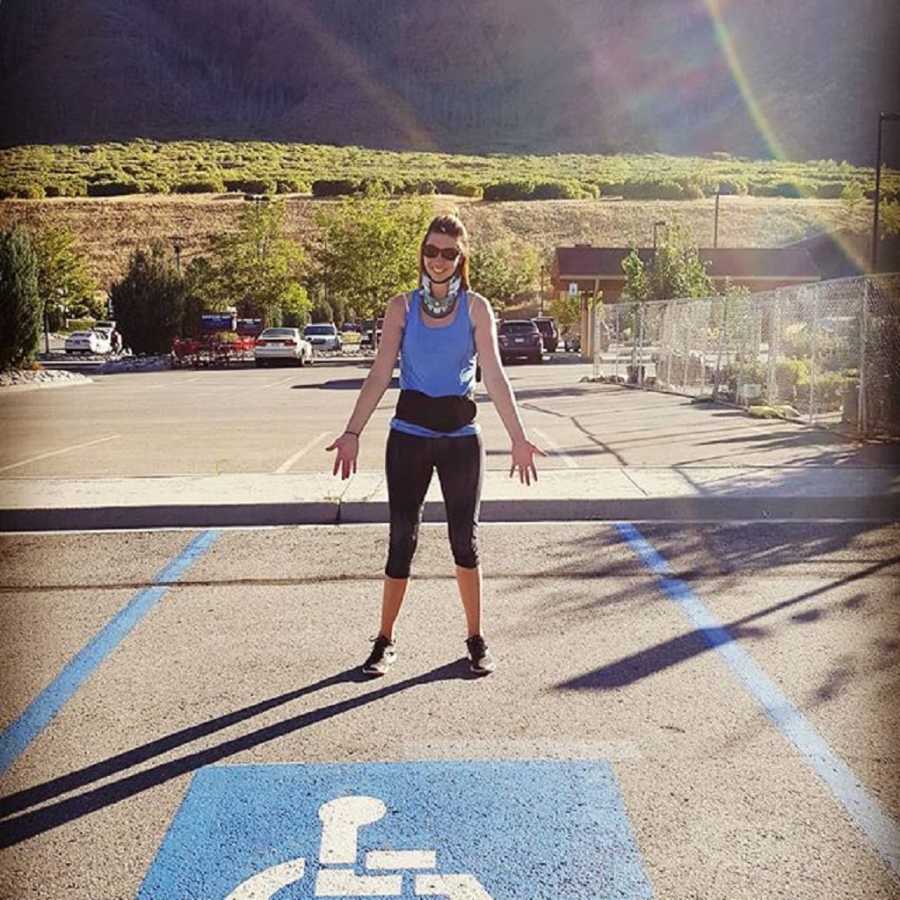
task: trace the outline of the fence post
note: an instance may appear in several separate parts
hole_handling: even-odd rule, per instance
[[[727,325],[728,306],[725,296],[718,298],[721,304],[722,310],[722,314],[719,333],[714,381],[712,399],[716,401],[720,385],[721,360]]]
[[[767,403],[772,404],[782,401],[777,395],[776,370],[776,364],[779,347],[780,331],[780,299],[776,294],[766,305],[768,316],[767,371]]]
[[[867,277],[864,282],[864,287],[860,320],[860,363],[859,367],[857,427],[860,434],[864,436],[868,435],[868,424],[866,386],[867,338],[867,322],[871,281]]]
[[[640,388],[643,388],[643,360],[644,338],[644,303],[639,305],[639,346],[637,367],[637,383]]]
[[[817,368],[817,348],[818,326],[818,292],[814,291],[812,297],[813,302],[812,315],[811,348],[810,394],[810,399],[809,424],[813,424],[815,416],[815,391]]]

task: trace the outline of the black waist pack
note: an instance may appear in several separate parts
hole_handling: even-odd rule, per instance
[[[397,418],[435,431],[452,432],[474,421],[477,413],[477,406],[469,396],[450,395],[437,397],[432,397],[416,390],[404,389],[400,394],[396,410]]]

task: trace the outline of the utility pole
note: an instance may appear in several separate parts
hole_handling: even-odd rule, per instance
[[[544,287],[545,281],[546,266],[542,264],[540,272],[540,316],[544,316],[545,289]]]
[[[173,246],[175,254],[176,264],[176,270],[179,276],[182,274],[181,263],[181,253],[183,245],[181,237],[177,237],[173,239]]]
[[[874,215],[871,260],[871,269],[873,274],[877,274],[877,264],[879,237],[878,231],[879,223],[880,188],[882,160],[882,142],[883,122],[888,121],[900,121],[900,113],[879,113],[877,136],[876,165],[875,173],[876,177]]]
[[[715,201],[714,235],[713,247],[717,248],[718,229],[719,217],[720,190],[720,186],[717,186]]]

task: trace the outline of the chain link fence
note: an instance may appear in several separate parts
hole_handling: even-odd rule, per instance
[[[759,413],[795,418],[865,436],[900,435],[900,275],[894,274],[826,281],[746,295],[638,303],[625,302],[600,306],[595,321],[593,375],[645,388],[721,400],[747,407],[760,407]]]

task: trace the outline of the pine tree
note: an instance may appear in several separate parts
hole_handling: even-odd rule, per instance
[[[18,225],[9,230],[0,232],[0,369],[22,366],[32,360],[37,350],[41,328],[42,310],[38,290],[38,270],[37,259],[27,232]]]

